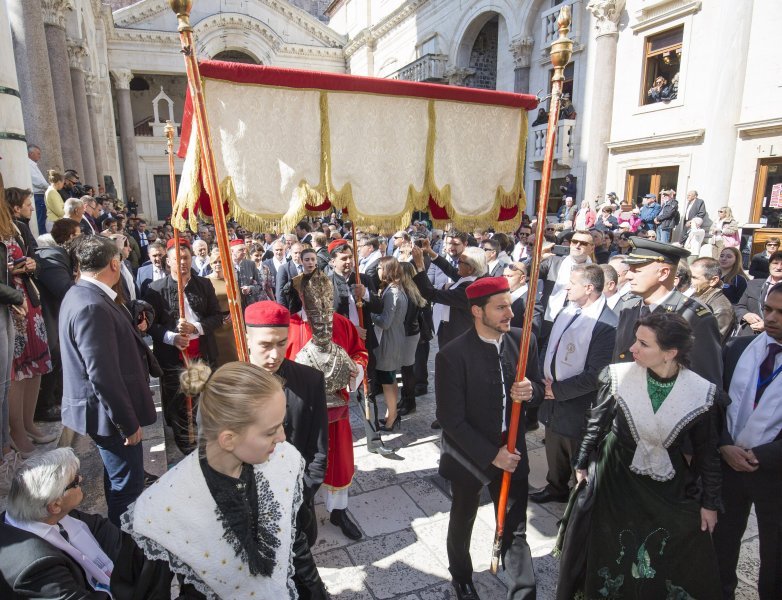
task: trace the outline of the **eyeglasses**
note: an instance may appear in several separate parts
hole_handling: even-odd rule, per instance
[[[778,243],[766,243],[766,247],[779,247],[780,244]]]
[[[83,479],[80,473],[77,473],[73,481],[68,485],[64,488],[64,493],[71,489],[79,488]]]
[[[589,246],[593,245],[592,241],[579,240],[573,239],[571,241],[571,245],[588,247]]]
[[[484,252],[494,252],[494,249],[490,247],[486,247],[482,248]]]
[[[511,264],[506,265],[506,268],[512,271],[525,273],[525,269],[516,265],[511,263]]]

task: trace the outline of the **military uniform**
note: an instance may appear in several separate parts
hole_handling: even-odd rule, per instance
[[[720,336],[716,319],[710,309],[699,302],[674,290],[653,310],[658,311],[675,312],[684,318],[693,329],[694,343],[690,356],[692,371],[718,386],[722,385],[722,369]],[[623,296],[617,308],[619,316],[613,362],[631,362],[634,358],[629,350],[635,340],[634,328],[637,321],[642,317],[643,299],[631,292]],[[675,266],[679,259],[688,256],[689,252],[681,248],[660,242],[638,238],[632,238],[633,248],[625,260],[630,264],[642,264],[652,261],[667,262]]]

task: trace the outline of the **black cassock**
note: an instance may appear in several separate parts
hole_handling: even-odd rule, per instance
[[[503,472],[491,464],[504,443],[503,422],[509,423],[511,410],[510,389],[514,381],[519,357],[521,330],[514,328],[503,336],[500,354],[495,345],[482,340],[472,328],[444,346],[437,355],[435,372],[437,416],[444,430],[439,473],[451,482],[452,502],[447,542],[450,572],[455,582],[468,583],[472,580],[472,564],[469,552],[470,539],[482,488],[487,484],[496,510]],[[510,579],[508,600],[535,599],[535,578],[530,550],[526,540],[526,516],[529,464],[525,440],[524,420],[522,415],[516,446],[521,455],[521,460],[512,477],[502,550],[503,562]],[[544,386],[537,359],[538,353],[536,339],[531,336],[526,376],[533,384],[533,398],[530,404],[539,406],[544,396]]]

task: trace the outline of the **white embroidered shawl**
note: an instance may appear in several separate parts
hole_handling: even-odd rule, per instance
[[[237,600],[296,599],[298,595],[293,580],[293,544],[296,534],[296,515],[302,500],[302,481],[304,461],[297,449],[286,441],[277,445],[268,462],[254,466],[257,480],[259,475],[267,481],[270,489],[280,506],[280,544],[276,552],[276,565],[271,577],[251,575],[247,566],[223,537],[224,531],[216,512],[216,504],[206,484],[196,451],[191,453],[144,492],[122,517],[122,529],[130,534],[149,559],[168,561],[173,572],[184,575],[186,581],[208,597]],[[259,488],[259,502],[262,492]]]
[[[684,428],[694,419],[709,410],[714,401],[716,386],[689,370],[681,367],[673,388],[655,414],[647,389],[647,369],[631,362],[610,365],[612,393],[625,416],[637,446],[630,468],[635,473],[648,476],[658,481],[666,481],[674,478],[675,472],[667,450]]]

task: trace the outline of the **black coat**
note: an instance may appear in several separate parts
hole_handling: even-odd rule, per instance
[[[749,281],[745,290],[738,302],[734,306],[735,315],[739,325],[739,336],[754,336],[755,332],[751,328],[743,319],[746,314],[751,313],[763,317],[763,307],[770,285],[767,279],[756,279]]]
[[[451,287],[446,290],[435,289],[428,277],[425,270],[416,274],[413,279],[423,297],[432,303],[440,303],[450,307],[449,321],[441,322],[437,333],[439,345],[441,349],[452,340],[469,330],[473,328],[473,320],[467,298],[466,289],[471,283],[463,283],[456,287]],[[444,257],[438,256],[432,262],[454,281],[459,280],[455,269]]]
[[[89,585],[84,571],[81,566],[66,553],[34,534],[6,524],[4,511],[0,516],[0,597],[10,600],[26,598],[44,598],[78,600],[107,600],[111,597],[105,592],[93,590]],[[81,521],[86,525],[101,548],[114,564],[110,585],[114,600],[153,600],[170,598],[171,574],[165,562],[147,560],[130,535],[123,532],[103,517],[74,510],[68,515]]]
[[[514,301],[511,307],[514,314],[511,323],[511,327],[523,328],[528,293],[526,292]],[[536,302],[533,313],[532,332],[538,339],[541,330],[543,315],[543,306]]]
[[[502,337],[502,378],[500,371],[498,354],[495,346],[480,339],[474,327],[440,349],[435,360],[436,416],[442,427],[444,444],[438,473],[450,481],[473,485],[477,478],[462,464],[465,460],[489,479],[499,478],[503,472],[491,464],[502,446],[503,402],[503,379],[507,396],[505,419],[509,424],[512,405],[510,394],[518,362],[521,331],[514,328]],[[532,406],[541,404],[544,394],[544,385],[537,358],[537,343],[533,335],[530,345],[526,376],[533,384]],[[529,472],[529,463],[525,440],[524,417],[519,420],[517,447],[521,454],[521,462],[513,474],[514,478],[526,478]]]
[[[555,379],[552,385],[554,400],[545,400],[538,412],[539,420],[554,432],[572,439],[580,439],[585,428],[588,410],[594,403],[600,386],[599,377],[602,370],[611,363],[616,336],[616,328],[618,321],[616,314],[606,305],[603,309],[593,330],[583,371],[577,375],[561,380]],[[560,316],[570,318],[569,314]]]
[[[75,283],[70,257],[67,251],[58,245],[51,247],[39,247],[36,251],[36,260],[38,264],[37,274],[38,288],[41,294],[43,315],[50,349],[55,349],[59,346],[58,329],[58,323],[61,304],[67,292]]]
[[[180,353],[177,347],[164,343],[164,336],[167,331],[176,331],[179,315],[177,282],[169,275],[162,279],[150,283],[143,298],[155,309],[155,318],[148,331],[154,342],[153,348],[155,355],[163,368],[177,368],[181,366]],[[188,302],[203,328],[204,334],[199,338],[201,356],[213,366],[217,356],[217,346],[213,332],[223,325],[223,318],[213,285],[208,279],[193,274],[184,289]]]
[[[694,345],[690,355],[692,371],[718,386],[722,383],[722,364],[717,358],[721,353],[720,335],[716,319],[710,309],[696,300],[687,297],[675,290],[665,303],[657,308],[658,311],[675,312],[684,318],[693,329]],[[617,306],[619,321],[617,326],[616,341],[612,362],[631,362],[633,358],[629,350],[635,340],[634,326],[640,316],[642,299],[629,292],[622,298]]]
[[[284,390],[286,398],[286,421],[284,426],[287,440],[298,449],[304,458],[306,464],[304,474],[305,492],[308,498],[316,492],[323,481],[327,464],[328,444],[328,420],[326,402],[324,374],[316,369],[284,359],[277,373],[284,381]]]
[[[116,304],[101,288],[83,278],[67,291],[60,308],[59,333],[63,372],[62,423],[78,433],[112,436],[119,432],[122,437],[128,438],[140,428],[156,422],[155,406],[149,386],[149,374],[157,371],[157,363],[138,332],[132,325],[124,309]]]
[[[250,260],[242,260],[237,267],[231,263],[235,271],[237,278],[238,291],[240,295],[242,308],[246,308],[248,305],[258,301],[264,293],[264,289],[261,280],[261,276],[255,263]],[[241,288],[246,286],[250,287],[252,291],[247,295],[242,293]]]
[[[659,223],[658,225],[659,229],[672,230],[679,221],[680,216],[678,210],[678,201],[674,199],[671,199],[663,205],[656,219]]]

